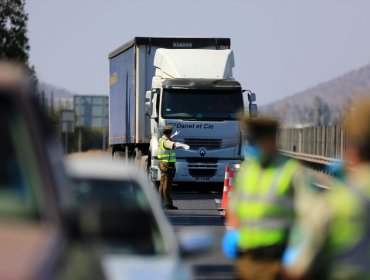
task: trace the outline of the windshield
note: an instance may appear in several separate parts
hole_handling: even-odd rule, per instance
[[[89,219],[91,223],[99,225],[96,233],[86,232],[89,235],[98,233],[98,239],[104,240],[105,250],[111,253],[148,255],[159,254],[163,254],[165,251],[164,241],[161,235],[158,224],[145,194],[142,188],[138,183],[131,181],[88,178],[74,178],[75,187],[74,193],[79,206],[80,214]],[[95,211],[96,215],[91,215]]]
[[[242,103],[242,94],[240,90],[200,90],[194,89],[187,90],[164,90],[163,95],[162,109],[161,112],[164,119],[187,119],[210,120],[231,120],[236,119],[238,112],[242,111],[243,106]]]

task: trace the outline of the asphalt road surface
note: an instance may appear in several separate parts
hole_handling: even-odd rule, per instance
[[[172,197],[176,206],[179,207],[179,210],[167,210],[166,213],[169,219],[176,231],[184,227],[197,228],[203,228],[209,231],[213,234],[213,247],[209,251],[198,256],[193,256],[189,259],[186,260],[192,269],[196,280],[211,279],[217,280],[222,279],[228,280],[231,279],[235,279],[232,262],[228,260],[222,255],[221,248],[221,242],[225,229],[224,220],[217,211],[218,207],[216,201],[221,199],[222,193],[211,193],[204,194],[191,191],[185,191],[177,190],[172,193]]]

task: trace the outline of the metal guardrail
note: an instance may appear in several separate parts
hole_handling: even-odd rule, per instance
[[[300,128],[284,128],[279,131],[279,138],[278,142],[280,150],[295,153],[295,155],[302,155],[302,157],[307,158],[312,156],[312,160],[319,161],[328,161],[341,158],[345,155],[346,145],[346,134],[342,127],[337,125],[331,126],[308,127]]]
[[[281,150],[279,151],[284,155],[300,160],[304,162],[309,162],[323,165],[327,166],[335,163],[340,161],[339,159],[324,157],[325,156],[320,156],[308,154],[294,152]]]
[[[329,165],[333,164],[338,160],[330,158],[319,156],[307,154],[292,152],[288,151],[280,150],[280,153],[288,157],[297,159],[298,160],[306,167],[310,169],[318,171],[323,173],[327,173]]]
[[[347,145],[346,134],[342,127],[337,125],[331,126],[310,127],[298,128],[282,128],[279,132],[278,143],[281,153],[293,158],[300,160],[303,164],[312,169],[325,172],[328,166],[337,162],[344,157]]]
[[[328,167],[329,165],[334,164],[340,160],[326,157],[307,154],[285,151],[279,150],[284,155],[299,160],[305,167],[311,170],[310,174],[312,181],[313,185],[320,189],[327,190],[325,189],[330,189],[327,182],[329,178],[333,175],[328,172],[329,168]]]

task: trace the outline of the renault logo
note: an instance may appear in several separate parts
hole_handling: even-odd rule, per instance
[[[206,154],[206,150],[204,149],[200,149],[200,156],[204,157]]]

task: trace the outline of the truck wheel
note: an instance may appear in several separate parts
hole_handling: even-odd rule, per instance
[[[159,191],[160,181],[153,181],[153,183],[155,187],[156,190]]]
[[[112,158],[113,160],[117,159],[117,160],[119,159],[120,160],[125,158],[125,153],[121,151],[116,151],[112,154]]]
[[[133,156],[135,161],[139,161],[140,162],[142,155],[142,153],[140,149],[139,148],[135,148]]]

